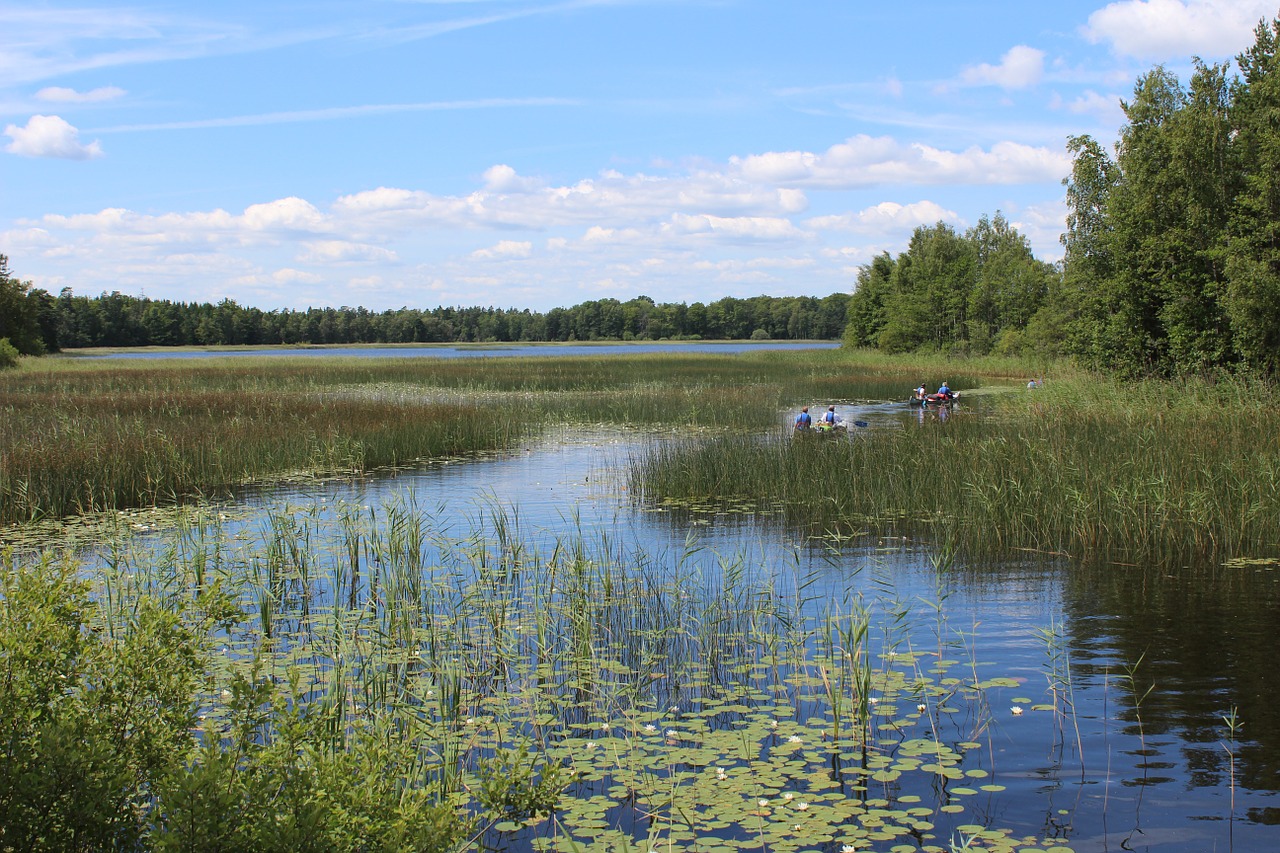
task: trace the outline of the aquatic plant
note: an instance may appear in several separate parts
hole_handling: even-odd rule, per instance
[[[780,501],[793,524],[921,535],[972,557],[1028,550],[1089,560],[1164,562],[1274,556],[1280,539],[1280,436],[1256,400],[1266,389],[1243,382],[1186,382],[1179,390],[1161,382],[1126,388],[1096,380],[1055,382],[1032,393],[990,396],[980,409],[958,410],[945,422],[928,422],[918,429],[861,430],[849,441],[801,442],[777,433],[763,440],[717,437],[658,444],[631,462],[630,490],[650,501]]]
[[[853,591],[818,608],[802,577],[791,585],[736,558],[714,559],[707,571],[694,543],[681,554],[650,555],[603,536],[533,540],[495,506],[469,534],[449,536],[408,494],[383,507],[301,505],[278,508],[255,530],[205,512],[171,531],[181,542],[127,539],[102,566],[8,554],[0,615],[0,646],[8,672],[40,673],[51,648],[30,637],[29,656],[12,656],[23,625],[60,615],[65,631],[41,631],[40,638],[118,638],[95,659],[114,666],[126,652],[139,614],[154,613],[167,638],[165,655],[149,657],[136,692],[103,691],[81,656],[63,655],[69,689],[50,692],[36,706],[95,707],[101,719],[119,719],[121,701],[166,722],[165,747],[136,769],[127,807],[83,787],[66,805],[96,827],[123,827],[142,849],[359,849],[370,844],[399,849],[658,849],[874,849],[903,842],[936,853],[958,832],[981,839],[986,849],[1067,849],[979,822],[969,804],[1004,790],[983,746],[992,694],[1012,688],[1015,682],[913,647],[903,625],[912,618],[905,602],[868,600]],[[15,790],[5,790],[6,833],[35,826]],[[0,686],[0,701],[13,710],[31,699]],[[74,742],[59,768],[80,773]],[[945,623],[938,621],[937,649],[952,647]],[[255,612],[268,601],[270,620]]]

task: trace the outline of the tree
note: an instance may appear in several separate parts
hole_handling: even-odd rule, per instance
[[[885,302],[891,291],[896,263],[888,252],[883,252],[868,263],[859,268],[854,292],[848,303],[847,320],[842,342],[847,346],[858,347],[877,345],[880,334],[886,324],[886,309]]]
[[[56,339],[51,347],[46,344],[46,332],[41,322],[48,294],[44,291],[33,288],[30,282],[22,282],[10,275],[7,256],[0,254],[0,339],[6,339],[22,355],[42,355],[51,348],[56,349]]]
[[[1255,31],[1255,45],[1237,58],[1243,79],[1232,100],[1232,123],[1237,134],[1231,145],[1242,183],[1229,224],[1226,254],[1227,287],[1224,301],[1236,350],[1246,364],[1271,376],[1280,371],[1280,50],[1280,17],[1269,24],[1261,21]]]

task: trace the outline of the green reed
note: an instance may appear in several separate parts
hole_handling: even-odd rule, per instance
[[[802,440],[779,434],[763,440],[723,437],[657,445],[631,463],[631,490],[652,500],[700,501],[728,499],[783,502],[792,522],[834,528],[868,525],[923,535],[972,555],[1026,549],[1092,559],[1168,560],[1274,554],[1280,550],[1280,435],[1265,404],[1272,390],[1261,383],[1192,381],[1180,387],[1156,382],[1122,387],[1094,379],[1056,381],[1034,392],[989,396],[986,410],[959,408],[947,422],[930,421],[917,428],[855,431],[847,440]]]
[[[793,402],[900,396],[909,380],[884,372],[884,365],[863,368],[839,352],[759,353],[732,356],[708,354],[465,359],[302,357],[87,361],[63,357],[24,361],[21,369],[0,374],[0,524],[90,512],[170,503],[191,496],[223,494],[244,482],[304,474],[363,471],[430,458],[504,449],[550,424],[662,425],[677,428],[767,428]]]
[[[215,516],[193,516],[174,529],[181,545],[122,540],[107,572],[76,566],[96,593],[82,605],[92,636],[128,637],[138,617],[161,603],[205,650],[181,646],[197,662],[198,738],[180,726],[164,771],[144,767],[149,796],[134,814],[143,835],[161,847],[188,845],[203,835],[249,833],[249,847],[283,843],[277,831],[351,850],[373,838],[399,849],[615,849],[641,841],[673,851],[702,849],[713,837],[753,841],[764,850],[794,850],[888,843],[912,833],[928,851],[945,851],[946,824],[965,823],[970,783],[999,794],[989,769],[967,762],[992,692],[1013,687],[1013,680],[950,675],[950,663],[897,640],[910,616],[901,602],[832,601],[825,615],[806,610],[807,587],[737,558],[700,554],[695,542],[678,554],[650,555],[609,538],[574,535],[536,545],[520,531],[517,518],[490,507],[470,534],[449,536],[409,495],[380,508],[291,506],[272,511],[251,537]],[[1000,850],[1036,849],[1039,843],[993,827],[983,835]],[[11,582],[42,570],[9,554],[3,576]],[[419,841],[386,840],[412,826]],[[362,568],[352,601],[353,549]],[[228,794],[214,806],[199,799],[213,790]],[[20,600],[0,601],[0,618]],[[306,803],[306,826],[293,823]],[[144,678],[134,692],[149,697]],[[875,636],[895,637],[882,649]]]

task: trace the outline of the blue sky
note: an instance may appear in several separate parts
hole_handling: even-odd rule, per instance
[[[412,0],[98,3],[28,2],[0,4],[0,241],[14,274],[54,293],[67,286],[82,296],[111,291],[182,301],[233,300],[264,309],[359,305],[375,309],[467,305],[546,309],[605,297],[680,302],[760,295],[824,295],[852,290],[858,268],[883,250],[898,254],[917,226],[942,220],[961,230],[1000,210],[1046,261],[1060,257],[1067,136],[1086,132],[1111,144],[1123,120],[1119,105],[1141,73],[1160,63],[1187,80],[1193,56],[1224,62],[1252,44],[1255,24],[1280,14],[1278,0],[1202,0],[862,2],[858,0]]]

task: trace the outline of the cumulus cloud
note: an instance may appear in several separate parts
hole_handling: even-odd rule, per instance
[[[37,100],[56,103],[73,103],[73,104],[102,102],[116,99],[126,94],[125,90],[113,86],[97,88],[86,92],[79,92],[74,89],[62,87],[48,87],[40,89],[35,96]]]
[[[485,189],[491,192],[500,193],[518,193],[533,192],[543,187],[542,182],[518,175],[515,169],[505,164],[500,164],[491,167],[485,171],[483,177]]]
[[[996,86],[1006,90],[1013,90],[1029,88],[1038,84],[1043,76],[1045,55],[1043,51],[1023,45],[1012,47],[1003,57],[999,65],[982,64],[965,68],[960,75],[961,84],[967,86]]]
[[[887,201],[850,214],[816,217],[805,221],[808,227],[818,230],[841,231],[874,235],[886,235],[896,233],[909,233],[921,225],[928,225],[941,221],[956,222],[959,218],[958,214],[931,201],[923,201],[905,205]]]
[[[4,133],[13,140],[5,147],[8,152],[29,157],[47,157],[78,160],[94,159],[104,155],[98,140],[88,144],[80,143],[78,130],[59,116],[34,115],[30,118],[24,128],[9,124]]]
[[[303,243],[304,251],[298,259],[307,262],[320,263],[369,262],[394,262],[397,258],[396,253],[382,247],[343,240],[322,240]]]
[[[791,240],[803,235],[789,219],[773,217],[721,217],[709,215],[689,215],[677,213],[672,215],[671,220],[664,228],[667,233],[693,235],[707,235],[734,240],[764,241]]]
[[[1074,114],[1092,116],[1110,126],[1117,126],[1124,123],[1125,119],[1120,96],[1114,94],[1104,95],[1089,89],[1068,102],[1056,94],[1049,104],[1052,109],[1065,109]]]
[[[470,257],[482,260],[520,259],[531,257],[532,252],[532,242],[504,240],[491,247],[473,252]]]
[[[891,138],[859,135],[819,153],[807,152],[774,152],[735,159],[731,162],[747,180],[760,183],[791,185],[825,189],[850,189],[897,183],[914,184],[1008,184],[1058,181],[1070,171],[1070,161],[1064,151],[1009,142],[996,143],[988,151],[975,146],[960,152],[947,151],[920,144],[905,145]]]
[[[1225,58],[1241,52],[1252,43],[1254,27],[1263,19],[1270,20],[1276,9],[1275,0],[1118,0],[1092,13],[1081,32],[1092,43],[1107,43],[1116,55],[1146,60],[1185,59],[1193,55],[1209,58]]]
[[[297,197],[290,197],[267,203],[254,205],[246,208],[242,221],[248,229],[255,231],[286,231],[315,233],[327,230],[324,215],[310,203]]]
[[[272,273],[270,277],[271,281],[280,284],[314,284],[322,282],[323,278],[315,273],[289,268],[281,268]]]

